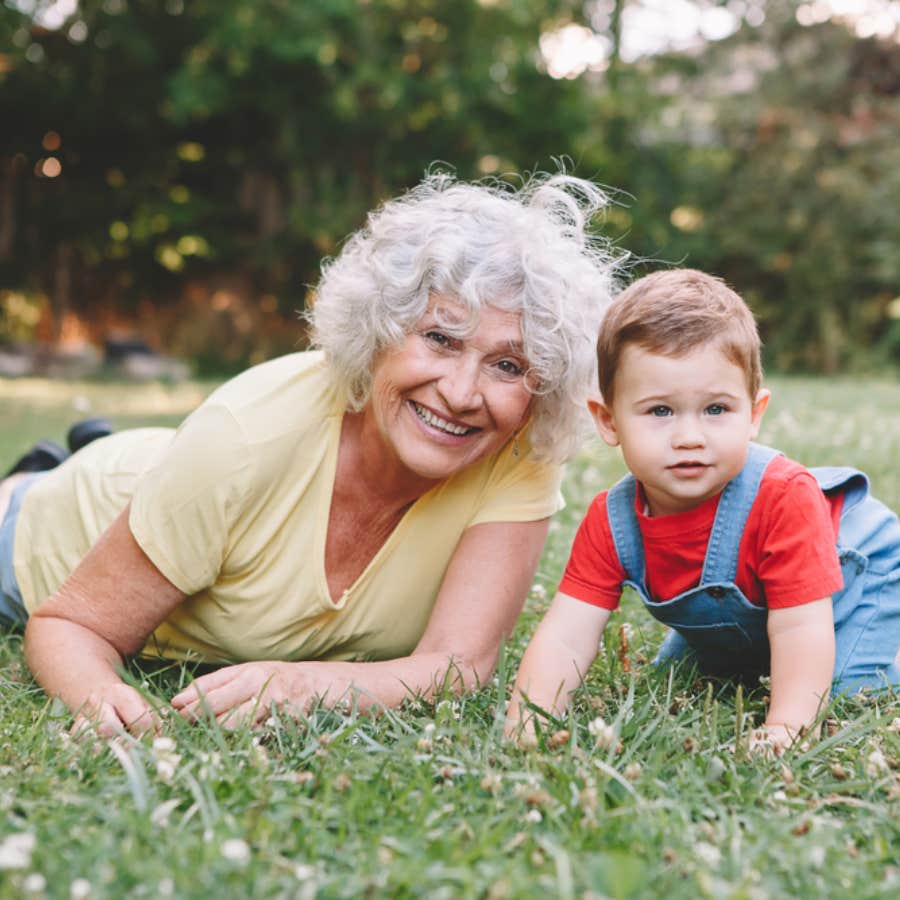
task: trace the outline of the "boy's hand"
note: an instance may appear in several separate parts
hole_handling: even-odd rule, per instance
[[[578,688],[597,655],[600,638],[611,614],[610,610],[589,604],[564,594],[557,593],[548,611],[539,625],[524,654],[507,711],[505,731],[508,736],[515,736],[521,747],[535,741],[534,711],[526,705],[526,699],[530,704],[560,717],[568,705],[572,692]]]
[[[504,735],[507,740],[517,745],[520,749],[529,750],[536,748],[538,746],[538,742],[533,720],[529,720],[525,723],[521,725],[507,720],[504,729]]]
[[[781,756],[801,735],[802,729],[792,729],[785,725],[772,723],[755,729],[751,732],[749,742],[749,750],[751,754],[763,756]]]
[[[772,743],[785,748],[812,727],[828,700],[833,673],[835,652],[834,628],[831,597],[792,607],[769,609],[767,627],[771,653],[771,697],[765,729],[771,735]]]

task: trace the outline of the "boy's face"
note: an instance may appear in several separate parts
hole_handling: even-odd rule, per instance
[[[749,396],[744,372],[712,344],[704,345],[684,357],[673,358],[649,352],[631,343],[623,351],[615,382],[615,397],[611,406],[594,400],[588,404],[602,439],[611,446],[621,446],[626,465],[643,485],[651,515],[658,516],[685,512],[715,495],[740,472],[745,462],[750,441],[756,437],[770,393],[762,389],[754,399]]]

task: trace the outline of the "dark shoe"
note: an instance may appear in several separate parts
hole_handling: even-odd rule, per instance
[[[113,425],[106,418],[90,418],[78,422],[69,429],[67,439],[69,450],[74,453],[96,439],[107,436],[113,432]]]
[[[17,461],[4,477],[8,477],[14,474],[46,471],[55,468],[69,457],[69,453],[53,441],[44,440],[39,442],[29,451]]]

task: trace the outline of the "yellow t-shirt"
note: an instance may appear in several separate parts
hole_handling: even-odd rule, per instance
[[[53,592],[131,498],[130,527],[137,542],[161,572],[189,597],[150,636],[143,654],[221,663],[258,659],[386,659],[409,654],[424,631],[447,566],[465,528],[486,521],[532,521],[561,509],[561,467],[534,461],[526,435],[519,438],[520,454],[517,458],[508,446],[427,492],[414,503],[356,582],[335,602],[330,598],[324,570],[324,548],[344,405],[320,352],[291,354],[250,369],[219,388],[177,429],[142,429],[119,433],[91,444],[28,489],[17,525],[14,553],[15,573],[28,611]]]

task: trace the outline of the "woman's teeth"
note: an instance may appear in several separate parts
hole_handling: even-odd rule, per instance
[[[450,434],[461,436],[469,433],[475,429],[455,425],[437,416],[425,408],[414,402],[412,403],[414,409],[419,418],[427,424],[433,427]]]

